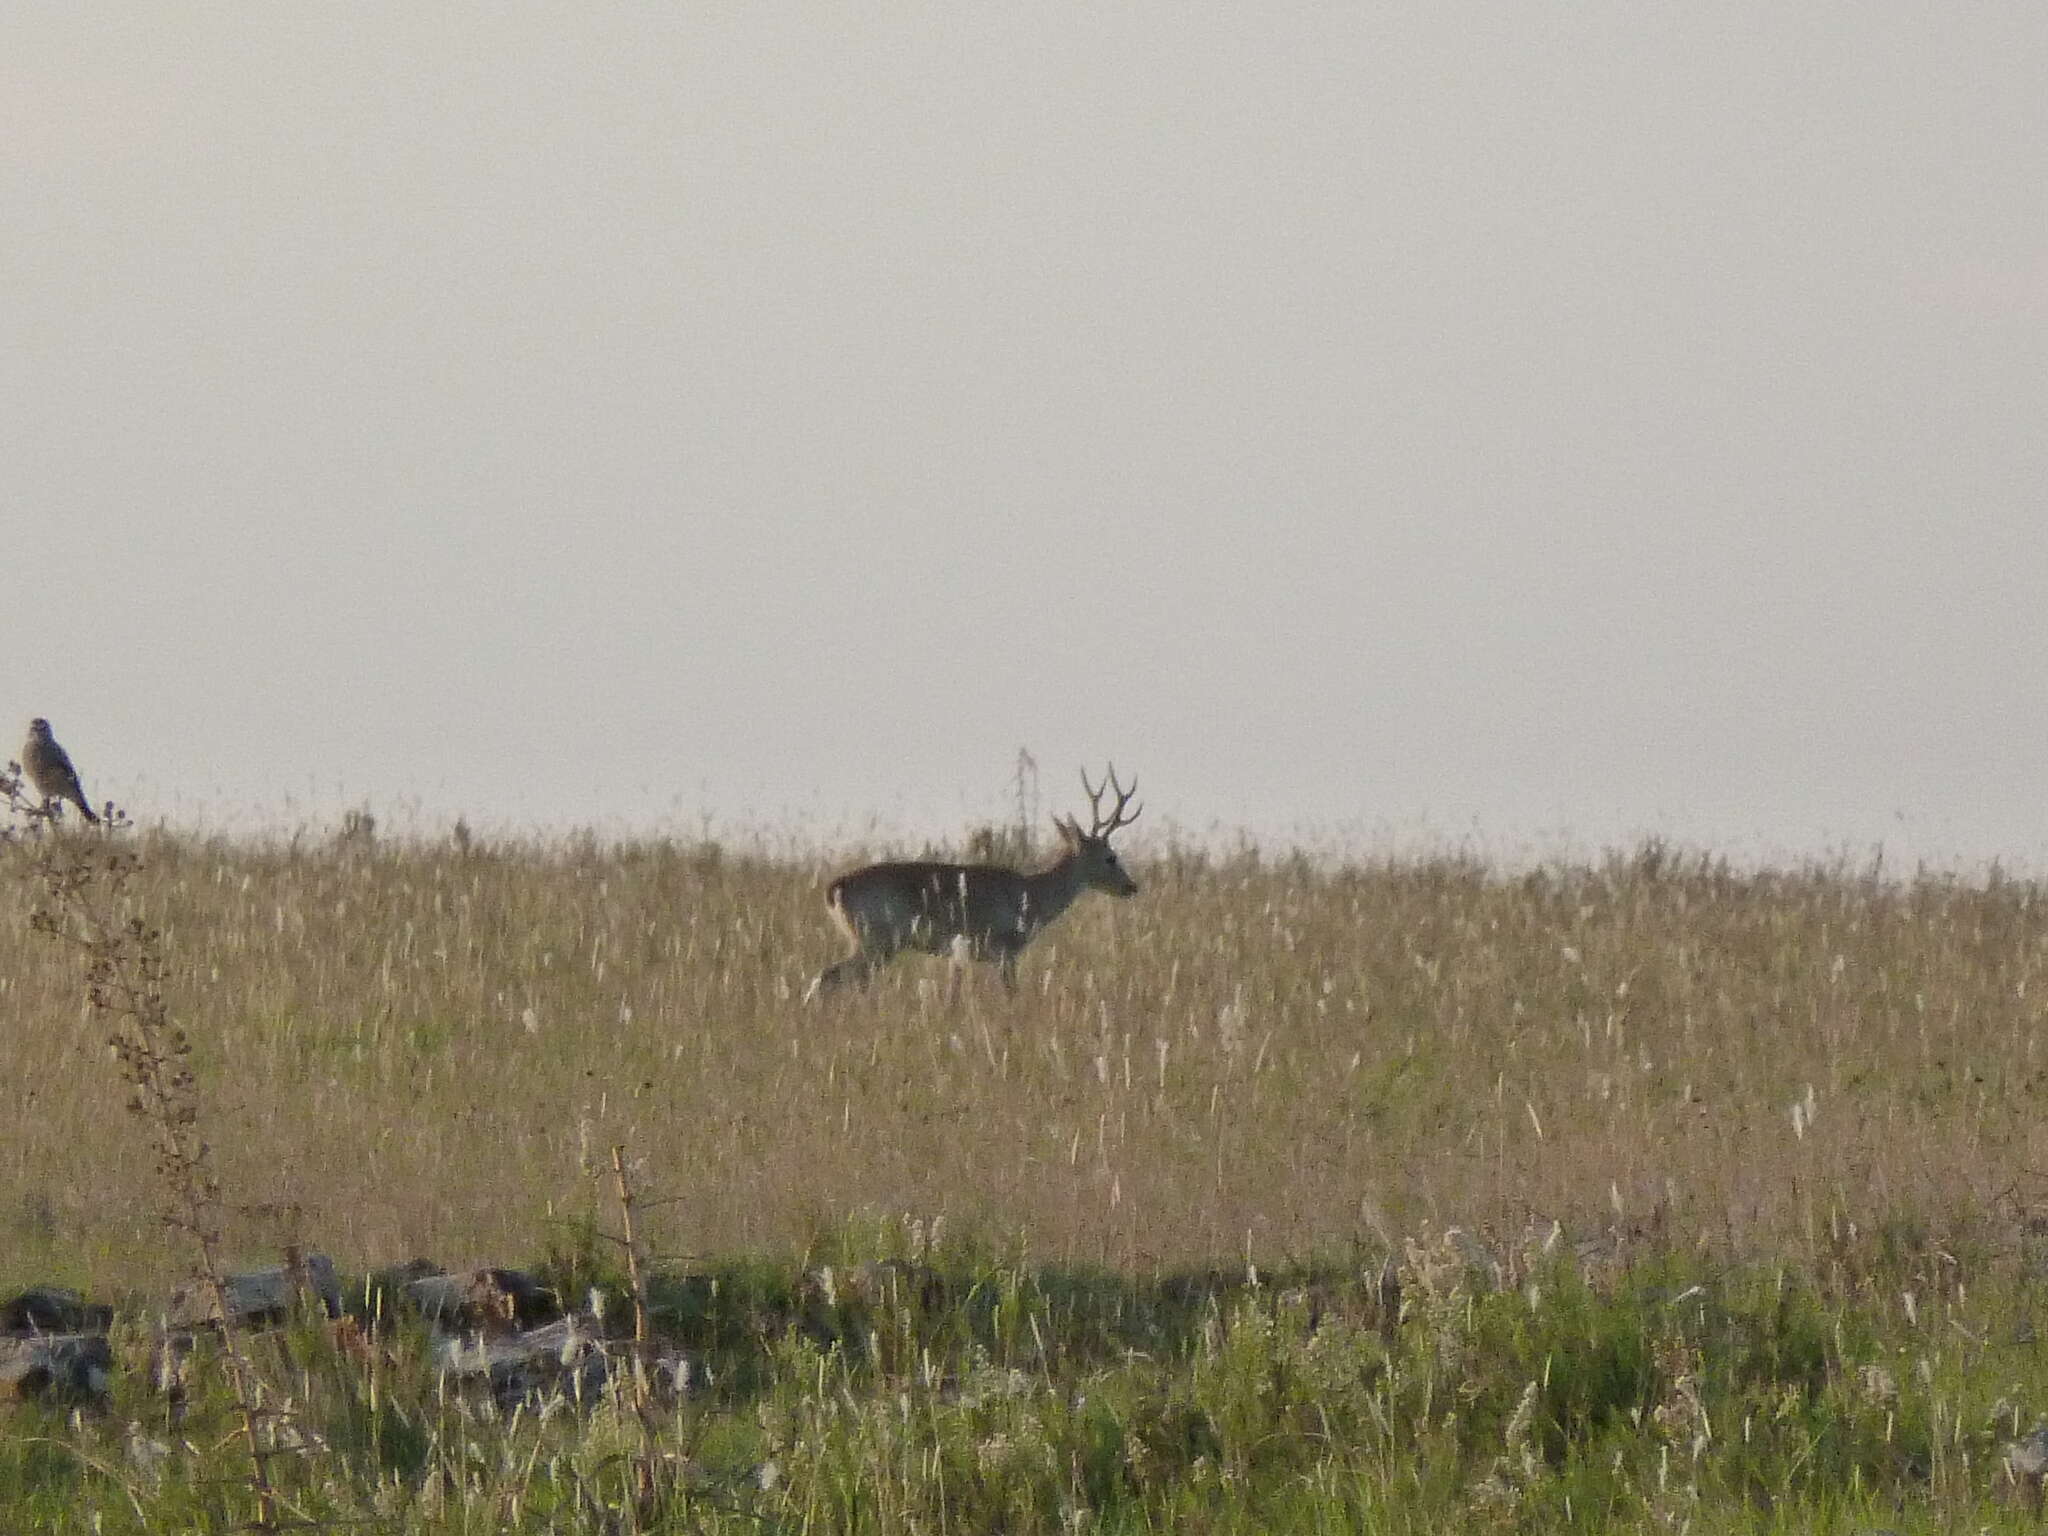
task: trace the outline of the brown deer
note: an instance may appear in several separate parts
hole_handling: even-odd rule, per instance
[[[1091,804],[1091,826],[1085,833],[1071,816],[1053,820],[1064,846],[1061,855],[1045,869],[1028,873],[1004,866],[917,861],[873,864],[839,877],[826,890],[827,909],[852,946],[846,958],[820,972],[804,999],[848,981],[863,981],[905,948],[953,958],[955,981],[966,959],[994,961],[1007,988],[1015,991],[1017,956],[1036,934],[1060,916],[1084,890],[1092,888],[1123,898],[1136,894],[1138,886],[1109,844],[1111,834],[1137,820],[1143,806],[1125,812],[1138,787],[1122,788],[1112,765],[1102,785],[1090,785],[1084,769],[1081,778]],[[1101,806],[1105,792],[1114,793],[1115,803],[1106,816]]]

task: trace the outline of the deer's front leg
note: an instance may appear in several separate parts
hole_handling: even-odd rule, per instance
[[[1002,945],[997,951],[995,959],[999,975],[1007,991],[1013,995],[1017,993],[1019,986],[1017,978],[1017,962],[1023,946],[1019,943]]]

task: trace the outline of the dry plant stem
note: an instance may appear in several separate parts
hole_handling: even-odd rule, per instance
[[[113,1021],[110,1044],[131,1091],[127,1108],[147,1125],[155,1153],[155,1167],[166,1197],[165,1222],[193,1242],[198,1275],[212,1294],[219,1314],[223,1358],[250,1461],[248,1483],[257,1508],[250,1529],[277,1531],[279,1500],[267,1464],[261,1384],[239,1343],[222,1255],[222,1205],[219,1185],[210,1168],[210,1150],[199,1131],[195,1081],[187,1065],[191,1044],[171,1019],[165,997],[161,935],[136,916],[120,924],[110,914],[111,906],[141,863],[131,851],[102,845],[87,852],[41,847],[27,869],[40,882],[47,903],[31,915],[32,928],[75,949],[86,962],[86,995],[91,1008]]]
[[[658,1453],[652,1409],[647,1293],[634,1214],[637,1197],[627,1172],[623,1145],[613,1144],[610,1150],[615,1196],[621,1212],[621,1238],[625,1253],[634,1312],[634,1406],[642,1437],[641,1455],[635,1461],[635,1512],[640,1524],[652,1519],[658,1503],[660,1482]]]
[[[636,1195],[630,1183],[624,1160],[624,1146],[615,1144],[610,1149],[616,1196],[621,1211],[622,1235],[634,1305],[634,1337],[636,1361],[644,1367],[648,1342],[646,1293],[634,1218]]]

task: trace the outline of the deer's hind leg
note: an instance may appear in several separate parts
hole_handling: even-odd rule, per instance
[[[865,984],[874,971],[894,957],[901,945],[900,940],[888,930],[871,927],[857,927],[836,904],[828,910],[847,938],[850,948],[845,958],[827,967],[816,976],[804,993],[803,1002],[808,1003],[822,992],[832,990],[847,982]]]
[[[823,991],[832,990],[849,981],[863,984],[882,961],[864,952],[859,952],[827,967],[814,978],[803,996],[807,1003]]]

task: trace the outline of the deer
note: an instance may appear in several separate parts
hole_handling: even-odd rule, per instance
[[[1085,832],[1072,816],[1053,818],[1063,849],[1050,865],[1031,873],[1000,865],[917,861],[877,863],[849,872],[830,883],[825,896],[828,913],[851,945],[848,956],[822,971],[806,990],[804,1002],[847,982],[865,983],[875,971],[906,949],[951,957],[955,983],[967,960],[993,961],[1008,991],[1017,991],[1017,958],[1030,941],[1090,889],[1127,899],[1140,889],[1109,843],[1111,835],[1136,821],[1143,807],[1129,808],[1138,784],[1123,788],[1111,763],[1102,784],[1090,784],[1085,768],[1080,775],[1091,806],[1091,825]],[[1104,814],[1104,794],[1114,794],[1115,804]]]

